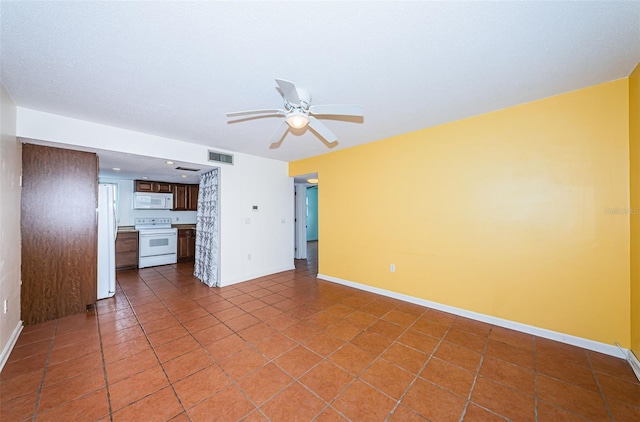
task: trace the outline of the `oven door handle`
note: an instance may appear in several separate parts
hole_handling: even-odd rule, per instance
[[[140,237],[175,237],[176,235],[176,233],[161,233],[163,234],[158,233],[156,234],[140,234]]]

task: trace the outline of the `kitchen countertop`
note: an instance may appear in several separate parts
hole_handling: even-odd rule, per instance
[[[183,229],[194,229],[196,228],[196,224],[174,224],[173,223],[172,228]],[[120,232],[136,232],[139,230],[136,230],[134,226],[119,226],[117,231]]]

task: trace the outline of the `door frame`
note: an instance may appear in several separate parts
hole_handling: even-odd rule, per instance
[[[296,184],[295,187],[294,199],[295,207],[295,240],[294,259],[307,259],[306,219],[306,185],[302,184]]]

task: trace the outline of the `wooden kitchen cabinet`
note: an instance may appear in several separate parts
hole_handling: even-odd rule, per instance
[[[173,210],[178,211],[197,211],[197,203],[198,199],[199,185],[195,185],[173,184],[174,206]]]
[[[159,182],[154,182],[154,186],[155,192],[162,193],[172,193],[172,185],[171,183]]]
[[[138,267],[138,231],[133,231],[131,232],[118,232],[115,244],[115,260],[116,270],[133,269]]]
[[[197,211],[198,203],[199,185],[195,184],[196,185],[188,185],[188,193],[187,198],[188,206],[188,210]]]
[[[187,228],[189,229],[178,229],[178,245],[177,258],[178,262],[182,262],[193,261],[195,258],[195,242],[196,240],[195,229]]]
[[[188,192],[187,185],[181,184],[173,184],[173,193],[174,199],[173,206],[173,210],[178,211],[182,211],[187,210],[188,205],[187,200],[187,196]]]
[[[173,186],[171,183],[142,180],[135,180],[135,192],[144,192],[167,193],[173,193]]]

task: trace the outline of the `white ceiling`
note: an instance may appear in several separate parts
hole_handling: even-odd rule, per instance
[[[311,2],[112,2],[1,1],[1,82],[19,106],[215,147],[287,161],[327,153],[326,147],[309,131],[288,134],[279,150],[269,150],[269,139],[280,122],[276,116],[228,123],[225,112],[259,108],[280,108],[283,103],[273,78],[289,79],[313,94],[313,104],[353,103],[363,105],[365,116],[363,121],[323,120],[340,138],[337,150],[628,76],[640,59],[640,1],[579,2]]]

